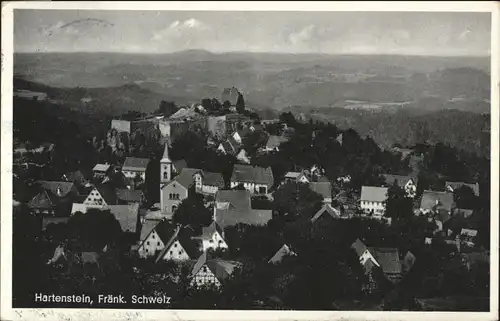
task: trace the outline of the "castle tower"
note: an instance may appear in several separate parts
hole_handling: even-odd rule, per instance
[[[172,167],[172,163],[169,157],[168,147],[168,143],[166,143],[162,159],[160,161],[160,167],[161,165],[160,174],[161,172],[160,182],[163,183],[169,182],[171,179]]]

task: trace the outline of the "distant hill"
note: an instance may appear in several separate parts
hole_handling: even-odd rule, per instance
[[[343,55],[258,53],[238,52],[216,54],[201,50],[190,50],[169,54],[71,53],[15,54],[15,74],[24,79],[60,88],[82,87],[87,88],[119,88],[124,85],[134,84],[155,94],[180,103],[199,102],[203,98],[220,97],[224,88],[237,87],[245,97],[246,104],[257,109],[269,108],[279,110],[296,105],[308,107],[356,107],[360,104],[370,109],[371,104],[418,104],[428,98],[439,99],[445,107],[424,105],[428,110],[457,109],[478,112],[485,112],[489,97],[489,59],[485,57],[447,57]],[[135,102],[144,101],[136,97]]]

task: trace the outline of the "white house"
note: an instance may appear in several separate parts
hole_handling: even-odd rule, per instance
[[[212,222],[209,226],[202,228],[202,235],[196,238],[201,240],[202,244],[201,243],[203,253],[209,249],[215,250],[220,249],[227,249],[228,245],[224,239],[224,232],[221,228],[216,222]]]
[[[387,199],[387,194],[388,188],[384,187],[362,186],[360,202],[360,206],[363,211],[367,214],[371,214],[377,217],[382,217],[385,213],[385,202]]]
[[[237,267],[241,265],[240,263],[232,261],[228,261],[217,259],[212,259],[207,252],[204,252],[198,259],[192,270],[190,277],[190,284],[192,287],[213,286],[219,288],[224,280],[231,276],[235,269]]]
[[[139,256],[145,258],[145,257],[156,256],[157,252],[163,250],[165,246],[163,241],[156,230],[156,226],[160,223],[157,221],[145,220],[142,225],[141,229],[140,240],[139,244],[138,251]]]
[[[98,186],[92,189],[88,196],[87,196],[83,202],[83,204],[88,205],[103,206],[114,205],[118,205],[118,200],[115,189],[105,183],[104,185]]]
[[[307,176],[304,172],[287,172],[284,177],[285,181],[288,181],[302,183],[309,183],[309,180]]]
[[[270,190],[274,183],[273,173],[270,167],[264,168],[256,166],[239,164],[235,164],[233,170],[231,178],[231,189],[241,184],[242,185],[253,194],[268,194]]]
[[[383,176],[385,179],[387,186],[391,186],[395,184],[405,191],[406,195],[411,198],[415,198],[417,191],[417,187],[418,181],[416,177],[399,175],[385,174]]]
[[[158,255],[156,261],[157,263],[161,260],[168,260],[184,262],[191,259],[190,255],[193,255],[190,248],[189,249],[190,244],[188,244],[189,240],[188,238],[182,238],[181,229],[180,227],[177,227],[173,234],[164,247]]]
[[[130,179],[133,179],[138,176],[143,180],[141,181],[145,181],[146,177],[146,171],[149,161],[149,159],[138,158],[132,157],[126,157],[125,161],[122,167],[122,172],[124,176]]]

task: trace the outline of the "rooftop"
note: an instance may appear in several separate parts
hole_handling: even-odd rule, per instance
[[[379,202],[384,202],[387,198],[387,193],[388,189],[385,187],[363,186],[362,185],[361,196],[360,201]]]
[[[122,167],[123,172],[124,171],[146,171],[149,161],[149,159],[130,157],[126,157],[125,161]]]
[[[423,193],[421,201],[420,208],[426,210],[438,210],[442,209],[449,212],[452,208],[454,201],[453,194],[448,192],[441,192],[437,191],[425,190]]]
[[[251,183],[262,184],[266,185],[270,187],[274,184],[274,180],[272,171],[270,167],[264,168],[256,166],[249,165],[235,164],[233,170],[231,181],[234,182],[246,182]]]

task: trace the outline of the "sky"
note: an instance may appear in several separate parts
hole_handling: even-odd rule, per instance
[[[14,13],[14,52],[115,52],[140,53],[165,53],[193,49],[202,49],[214,52],[246,51],[258,52],[349,54],[382,54],[464,56],[485,56],[490,54],[491,18],[490,13],[400,12],[306,12],[180,11],[38,10],[16,9]]]

